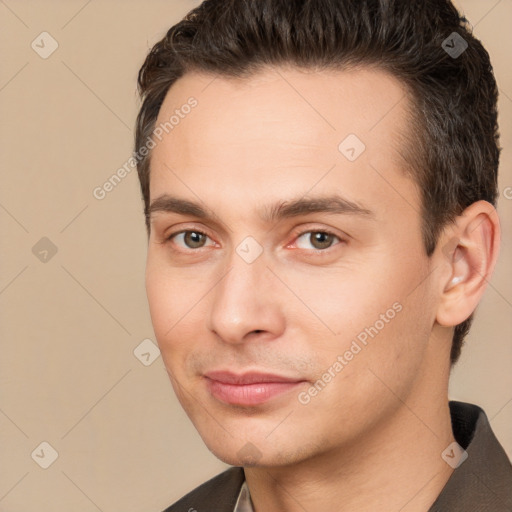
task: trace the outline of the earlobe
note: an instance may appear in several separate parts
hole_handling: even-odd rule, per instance
[[[440,264],[445,265],[448,258],[448,269],[443,273],[445,281],[443,285],[436,319],[438,323],[444,326],[455,326],[467,319],[476,308],[485,290],[497,260],[500,235],[500,230],[498,217],[495,208],[485,201],[479,201],[469,206],[456,220],[450,227],[450,233],[449,242],[447,232],[440,239],[440,244],[443,249],[439,252]]]

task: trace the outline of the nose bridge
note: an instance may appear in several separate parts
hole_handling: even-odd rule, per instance
[[[260,295],[264,288],[263,283],[265,279],[266,269],[265,261],[261,257],[256,261],[249,263],[245,261],[234,251],[229,259],[227,272],[216,288],[214,306],[220,308],[228,308],[233,316],[242,316],[247,318],[248,314],[256,309],[266,298]]]
[[[283,327],[282,313],[275,299],[275,295],[268,289],[272,285],[270,281],[271,275],[266,267],[266,258],[261,254],[256,258],[252,260],[245,258],[246,252],[240,255],[238,251],[232,251],[227,266],[227,271],[214,289],[211,301],[209,320],[209,328],[220,336],[223,340],[234,343],[242,342],[246,334],[255,331],[269,331],[275,334]],[[248,249],[241,244],[243,249]]]

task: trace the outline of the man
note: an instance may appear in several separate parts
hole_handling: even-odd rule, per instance
[[[185,496],[167,511],[455,511],[512,511],[512,468],[483,411],[474,405],[447,401],[449,375],[497,260],[500,232],[495,206],[498,161],[496,87],[488,56],[449,1],[361,0],[209,0],[200,5],[153,47],[138,75],[143,102],[137,123],[136,150],[149,239],[146,284],[154,330],[176,395],[211,452],[233,467]]]

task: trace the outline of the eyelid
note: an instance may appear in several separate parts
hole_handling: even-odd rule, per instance
[[[200,223],[196,224],[192,221],[190,222],[183,222],[176,224],[174,224],[166,229],[162,230],[162,237],[167,240],[179,234],[184,232],[188,232],[192,231],[204,234],[212,238],[208,228]]]

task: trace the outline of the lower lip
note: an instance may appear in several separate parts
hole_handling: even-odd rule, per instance
[[[266,382],[243,385],[238,385],[225,383],[206,378],[207,385],[210,392],[215,398],[231,405],[250,406],[262,404],[278,396],[299,386],[302,382]]]

